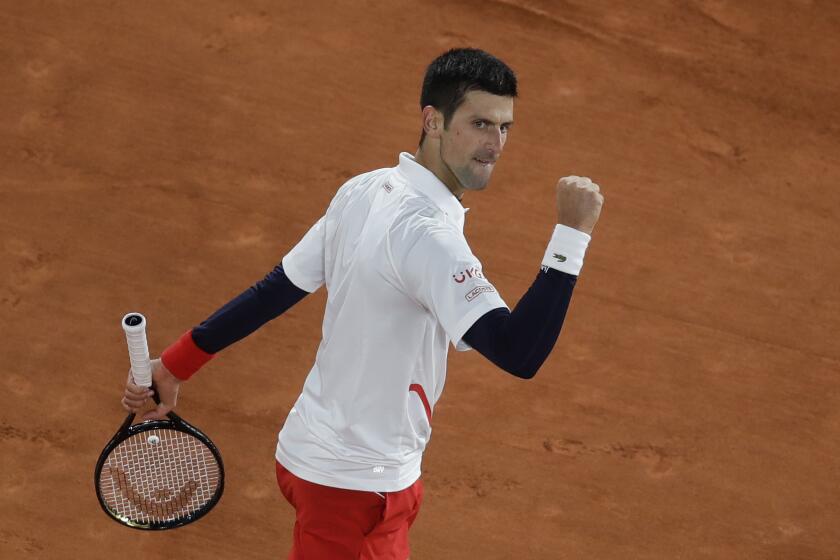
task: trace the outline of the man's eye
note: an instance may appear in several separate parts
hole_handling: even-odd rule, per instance
[[[505,133],[507,133],[509,130],[509,126],[507,125],[502,125],[501,127],[501,131]]]
[[[474,123],[477,128],[484,128],[484,127],[486,123],[483,121],[475,121],[475,123]]]

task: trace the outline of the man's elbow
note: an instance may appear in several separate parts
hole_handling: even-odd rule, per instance
[[[517,364],[513,365],[509,365],[502,368],[507,372],[519,378],[527,380],[532,379],[536,374],[539,369],[541,364],[533,365],[535,364]]]

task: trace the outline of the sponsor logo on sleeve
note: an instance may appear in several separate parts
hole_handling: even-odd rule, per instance
[[[388,183],[384,183],[383,186],[384,190],[388,193],[389,193],[392,191],[393,187]]]
[[[557,261],[561,263],[566,261],[567,259],[568,258],[564,255],[558,253],[554,253],[553,256]]]
[[[451,275],[453,279],[456,283],[460,284],[469,278],[479,278],[483,279],[485,278],[480,268],[478,267],[470,267],[456,274]]]
[[[474,288],[469,292],[465,295],[466,301],[471,301],[477,297],[482,293],[489,292],[494,292],[496,291],[493,286],[489,285],[482,285]]]

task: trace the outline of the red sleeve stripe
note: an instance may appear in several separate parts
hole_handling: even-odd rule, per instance
[[[186,381],[214,356],[200,349],[193,340],[191,330],[183,334],[176,342],[172,344],[162,353],[161,358],[164,366],[176,377],[184,381]]]

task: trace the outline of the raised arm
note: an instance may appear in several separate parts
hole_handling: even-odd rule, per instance
[[[562,327],[592,231],[599,217],[603,201],[599,186],[588,179],[574,176],[561,179],[557,185],[558,224],[544,257],[541,269],[528,291],[522,297],[512,312],[505,308],[491,310],[476,321],[464,335],[463,340],[499,367],[520,378],[529,379],[534,376],[554,347]]]
[[[548,356],[556,343],[568,309],[577,276],[543,267],[527,292],[520,300],[512,312],[505,308],[494,309],[478,319],[464,335],[463,341],[506,372],[524,379],[532,378]]]

